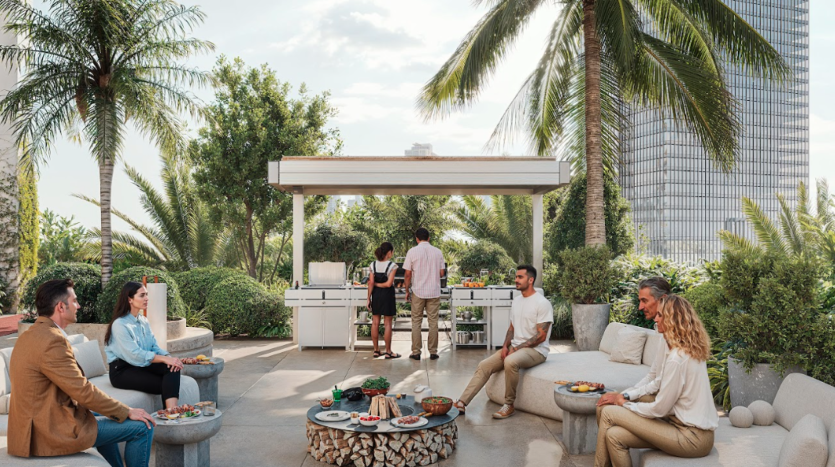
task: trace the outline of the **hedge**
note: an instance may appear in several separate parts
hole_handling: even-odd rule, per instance
[[[120,292],[125,283],[131,281],[141,282],[143,276],[159,276],[159,282],[168,284],[167,297],[168,316],[185,316],[186,308],[181,297],[177,283],[168,272],[148,267],[138,266],[132,267],[113,275],[100,296],[96,306],[98,322],[107,324],[111,319],[114,308]],[[151,277],[149,282],[154,282]]]
[[[214,286],[233,276],[240,276],[249,277],[242,271],[228,268],[210,267],[202,267],[183,272],[171,274],[179,288],[181,296],[186,307],[190,310],[198,311],[205,308],[209,293]]]
[[[27,284],[20,304],[27,310],[35,311],[35,295],[39,286],[49,280],[69,278],[73,280],[75,285],[74,289],[81,307],[77,315],[78,323],[87,323],[96,322],[96,304],[102,292],[101,283],[101,269],[98,265],[83,263],[57,263],[41,269]]]
[[[278,327],[287,326],[291,313],[290,309],[285,307],[281,296],[270,292],[254,279],[244,275],[234,275],[215,285],[209,293],[206,303],[206,308],[214,333],[228,333],[232,335],[247,334],[251,336],[257,336],[262,328],[266,326]]]

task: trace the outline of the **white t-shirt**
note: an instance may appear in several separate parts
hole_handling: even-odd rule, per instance
[[[511,343],[514,347],[523,343],[532,337],[537,335],[536,325],[539,323],[553,323],[553,308],[549,300],[539,293],[535,294],[526,298],[520,295],[514,298],[511,311],[511,323],[514,329],[514,333]],[[548,334],[545,340],[534,349],[547,357],[550,350],[549,344],[550,334],[550,327]]]
[[[368,266],[371,270],[371,279],[373,279],[374,272],[376,266],[376,272],[379,273],[385,274],[387,278],[391,272],[397,269],[397,264],[390,261],[374,261]],[[386,272],[386,268],[390,267],[387,275]]]

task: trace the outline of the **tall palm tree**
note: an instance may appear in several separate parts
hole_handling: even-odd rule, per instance
[[[86,143],[99,166],[101,213],[101,251],[102,283],[106,284],[112,273],[111,192],[113,169],[122,152],[127,120],[132,120],[138,130],[152,139],[161,150],[170,154],[182,151],[185,146],[179,112],[188,111],[196,117],[201,111],[194,97],[183,89],[182,85],[207,84],[208,76],[201,72],[181,65],[176,61],[213,49],[213,44],[186,36],[191,29],[204,20],[204,14],[196,7],[186,7],[169,0],[50,0],[48,11],[41,11],[28,5],[25,0],[0,0],[0,11],[6,18],[6,31],[16,34],[20,41],[19,45],[0,46],[0,60],[19,64],[26,74],[0,103],[0,121],[12,125],[17,143],[23,145],[25,161],[38,163],[46,160],[54,140],[62,134]]]
[[[721,56],[751,73],[781,82],[791,74],[781,56],[757,31],[720,0],[687,1],[679,0],[560,0],[562,7],[553,25],[537,68],[531,73],[497,125],[488,145],[500,145],[510,140],[519,128],[527,131],[532,151],[539,155],[555,154],[560,148],[571,150],[575,167],[584,165],[588,179],[586,206],[586,245],[605,244],[603,185],[606,167],[613,170],[618,160],[618,140],[624,120],[620,103],[643,105],[660,109],[680,126],[693,132],[710,156],[722,169],[729,171],[735,163],[740,125],[736,114],[737,104],[727,89]],[[442,117],[453,110],[465,109],[475,101],[522,31],[545,0],[476,0],[475,4],[489,4],[489,10],[463,40],[452,55],[424,87],[417,103],[426,118]]]
[[[511,258],[519,264],[529,264],[532,260],[532,211],[530,198],[525,196],[495,195],[491,197],[491,203],[488,205],[483,197],[467,195],[462,198],[462,205],[457,208],[455,213],[461,225],[463,233],[474,240],[485,240],[494,242],[503,248]]]
[[[208,210],[198,197],[191,175],[191,167],[188,162],[171,156],[163,155],[161,175],[165,193],[158,192],[134,167],[126,166],[125,172],[131,181],[141,191],[140,201],[144,210],[152,220],[153,226],[142,225],[132,217],[114,208],[112,212],[132,227],[139,235],[117,232],[113,235],[115,240],[113,247],[117,258],[129,259],[136,264],[165,267],[170,270],[183,270],[215,264],[215,258],[220,246],[219,238],[210,220]],[[73,196],[99,206],[99,201],[79,194]],[[96,241],[101,242],[101,231],[95,228],[90,235]]]

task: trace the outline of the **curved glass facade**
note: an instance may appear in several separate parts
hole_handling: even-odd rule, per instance
[[[798,182],[809,180],[809,1],[725,0],[726,4],[737,12],[762,34],[782,55],[794,72],[793,80],[783,85],[775,85],[751,76],[739,68],[726,65],[726,77],[740,106],[740,117],[744,127],[736,170],[725,175],[711,162],[694,137],[652,109],[627,108],[631,126],[625,133],[623,141],[623,158],[619,175],[624,196],[631,201],[639,249],[645,249],[648,254],[659,255],[680,261],[716,260],[722,252],[717,232],[724,229],[754,239],[754,235],[741,210],[741,197],[755,200],[769,216],[776,220],[779,208],[775,195],[782,192],[794,207]]]

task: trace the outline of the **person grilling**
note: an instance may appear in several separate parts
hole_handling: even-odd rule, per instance
[[[396,301],[394,283],[397,267],[391,260],[393,253],[393,244],[384,241],[374,252],[376,259],[370,266],[372,272],[368,284],[368,299],[367,306],[372,314],[371,336],[374,348],[373,357],[377,358],[381,356],[378,343],[380,318],[384,318],[385,359],[401,358],[400,354],[394,353],[391,348],[393,318],[396,314]]]

